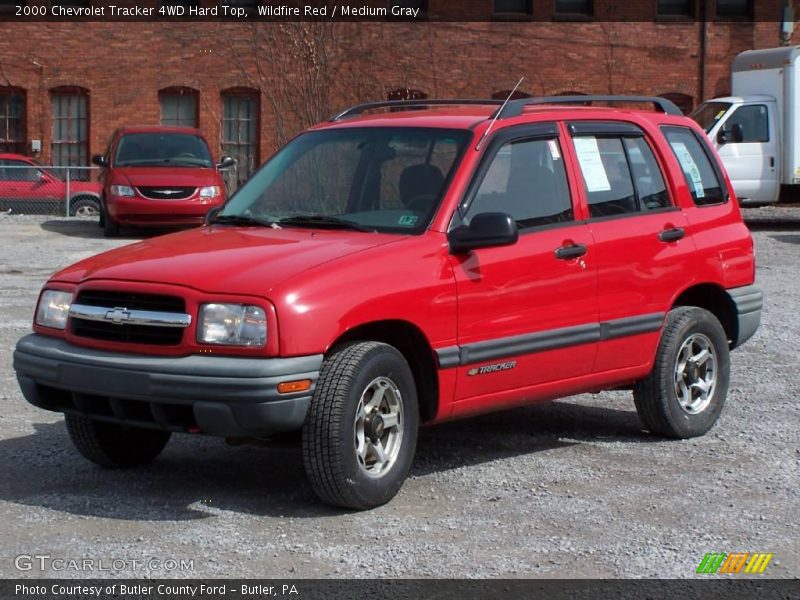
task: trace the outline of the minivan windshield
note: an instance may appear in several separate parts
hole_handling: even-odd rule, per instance
[[[716,124],[726,113],[731,106],[731,103],[723,102],[707,102],[700,105],[689,117],[694,120],[704,129],[706,133],[710,132]]]
[[[118,143],[113,166],[120,167],[132,166],[197,167],[212,168],[212,159],[208,148],[204,140],[196,135],[186,133],[170,132],[148,132],[146,133],[128,133],[123,135]]]
[[[428,226],[445,192],[447,184],[471,136],[470,131],[433,128],[354,127],[305,133],[296,138],[281,150],[240,188],[215,218],[215,222],[250,225],[269,224],[282,227],[315,227],[403,233],[420,233]]]

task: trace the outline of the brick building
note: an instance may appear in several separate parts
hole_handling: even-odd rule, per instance
[[[276,146],[301,128],[355,101],[399,97],[500,97],[524,75],[521,93],[532,95],[610,93],[665,95],[688,111],[701,100],[729,92],[731,59],[742,50],[778,46],[783,0],[475,0],[430,0],[401,3],[424,8],[424,22],[296,23],[126,21],[122,22],[0,22],[0,150],[36,155],[43,163],[86,165],[94,153],[102,153],[114,128],[124,125],[160,123],[196,125],[206,134],[216,155],[232,154],[241,160],[241,178],[270,155]],[[253,6],[254,0],[226,0],[230,4]],[[140,0],[139,6],[158,6],[158,0]],[[62,0],[72,6],[90,4],[76,0]],[[42,0],[29,0],[29,5],[48,5]],[[202,6],[214,6],[214,0],[202,0]],[[476,21],[449,22],[454,17]]]

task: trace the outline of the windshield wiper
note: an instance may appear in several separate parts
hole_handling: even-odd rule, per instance
[[[304,225],[335,228],[349,229],[364,232],[375,232],[373,228],[366,227],[355,222],[349,220],[323,215],[298,215],[290,217],[282,218],[277,222],[281,225],[293,225],[304,226]]]
[[[276,225],[274,221],[272,221],[248,215],[216,215],[210,222],[214,224],[248,225],[257,226],[272,227]]]

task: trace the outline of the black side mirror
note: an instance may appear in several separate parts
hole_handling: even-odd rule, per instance
[[[227,169],[232,167],[236,164],[236,160],[230,156],[223,156],[217,165],[217,169],[222,170]]]
[[[222,209],[222,207],[218,206],[211,209],[206,213],[205,220],[205,225],[210,225]]]
[[[106,158],[102,155],[93,155],[91,161],[94,164],[101,167],[106,167],[108,166],[108,162]]]
[[[448,233],[448,240],[451,253],[460,254],[468,252],[474,249],[496,246],[511,245],[517,242],[518,234],[516,224],[512,217],[504,213],[481,213],[473,216],[468,225],[462,225],[455,228]]]

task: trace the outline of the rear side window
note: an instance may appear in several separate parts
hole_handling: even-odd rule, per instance
[[[468,211],[469,216],[489,212],[503,212],[514,218],[520,230],[574,220],[572,206],[561,149],[556,139],[528,139],[509,142],[499,148],[486,172]]]
[[[650,148],[644,138],[626,138],[625,145],[629,157],[632,174],[641,209],[645,211],[671,207],[670,198],[659,166]]]
[[[603,136],[580,135],[574,138],[575,149],[581,168],[591,218],[598,218],[640,213],[670,207],[671,203],[660,168],[649,146],[643,137]]]
[[[676,127],[664,127],[663,130],[672,150],[679,162],[694,203],[699,206],[723,203],[727,201],[727,194],[723,187],[718,173],[700,142],[692,131],[686,128]]]

